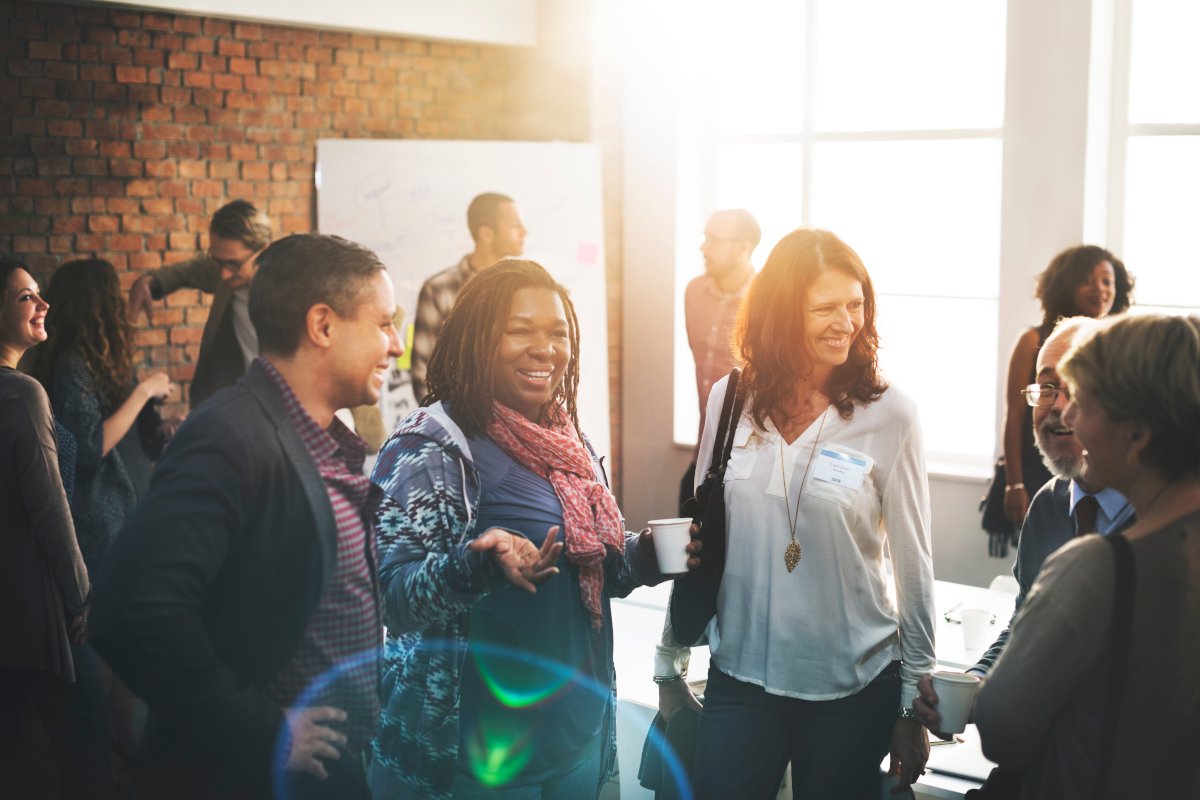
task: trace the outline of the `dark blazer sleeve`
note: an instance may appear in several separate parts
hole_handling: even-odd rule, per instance
[[[244,432],[211,413],[181,427],[157,470],[149,491],[111,548],[97,582],[92,621],[92,641],[114,671],[168,723],[227,765],[251,774],[269,764],[284,716],[282,708],[263,689],[241,678],[220,658],[203,616],[206,600],[230,552],[238,547],[254,503],[256,455]]]

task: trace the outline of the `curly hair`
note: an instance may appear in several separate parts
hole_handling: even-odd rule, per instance
[[[129,319],[126,301],[113,265],[103,259],[83,259],[64,263],[53,274],[44,298],[50,306],[44,323],[49,337],[44,345],[34,350],[29,372],[50,391],[54,364],[62,351],[73,350],[84,358],[94,377],[96,390],[101,394],[110,413],[128,398],[133,386],[134,328]]]
[[[568,291],[537,263],[526,260],[505,259],[479,272],[465,283],[439,334],[429,361],[426,381],[429,391],[422,406],[445,400],[451,416],[469,438],[484,435],[492,416],[493,386],[493,367],[502,332],[515,292],[526,287],[553,290],[561,300],[566,313],[571,353],[565,374],[542,410],[539,422],[543,424],[555,407],[562,406],[582,439],[578,420],[577,397],[579,374],[579,327],[576,313]]]
[[[870,276],[856,252],[832,232],[807,226],[791,231],[774,246],[760,273],[755,276],[738,313],[732,344],[743,366],[743,384],[752,399],[751,412],[755,425],[764,430],[767,417],[789,421],[794,415],[786,411],[798,382],[810,379],[814,368],[804,348],[804,306],[809,289],[818,277],[834,269],[860,282],[864,297],[864,325],[853,342],[846,362],[833,370],[828,389],[829,399],[844,420],[852,418],[856,404],[865,406],[880,398],[888,386],[879,373],[878,359],[877,304]]]
[[[1123,262],[1106,249],[1093,245],[1082,245],[1065,250],[1055,256],[1048,266],[1037,278],[1036,296],[1041,302],[1043,309],[1043,324],[1053,323],[1056,319],[1080,315],[1074,306],[1074,294],[1078,288],[1088,282],[1095,267],[1106,261],[1112,265],[1115,277],[1114,301],[1109,314],[1115,315],[1129,309],[1135,279],[1127,270]]]

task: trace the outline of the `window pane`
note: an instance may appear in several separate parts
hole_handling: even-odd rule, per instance
[[[834,0],[817,4],[816,130],[824,131],[859,130],[911,130],[1000,127],[1003,123],[1006,21],[1005,0],[909,0]]]
[[[877,290],[884,293],[991,298],[998,297],[1002,145],[999,139],[873,142],[822,142],[814,145],[811,214],[814,224],[834,231],[858,252],[871,274]]]
[[[1125,263],[1137,279],[1135,294],[1138,302],[1152,305],[1200,307],[1200,255],[1195,236],[1200,211],[1200,136],[1162,136],[1158,137],[1131,137],[1128,142],[1125,223]]]
[[[799,133],[803,128],[804,104],[804,77],[805,3],[770,0],[722,0],[711,4],[710,51],[707,55],[716,77],[719,130],[721,134],[756,134]]]
[[[1200,123],[1200,49],[1195,44],[1200,31],[1200,4],[1192,0],[1134,0],[1133,9],[1130,73],[1129,118],[1133,123]]]
[[[914,398],[919,407],[927,451],[991,458],[994,450],[998,300],[968,300],[937,298],[881,296],[879,300],[880,363],[888,380]]]
[[[762,229],[762,241],[752,257],[755,265],[761,267],[774,244],[784,235],[802,224],[802,146],[798,144],[765,144],[761,145],[724,145],[718,151],[717,176],[717,208],[745,208],[754,214]]]

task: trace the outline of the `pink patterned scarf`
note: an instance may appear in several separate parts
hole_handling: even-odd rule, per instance
[[[610,552],[624,553],[624,531],[615,499],[606,487],[596,481],[593,461],[561,406],[556,409],[547,427],[541,427],[494,399],[492,419],[486,433],[504,452],[521,465],[550,482],[563,508],[565,552],[567,559],[580,567],[581,594],[584,605],[590,612],[593,626],[598,629],[602,624],[601,596],[604,580],[602,562]]]

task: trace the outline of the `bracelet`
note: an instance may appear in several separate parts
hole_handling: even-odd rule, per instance
[[[683,670],[680,674],[672,676],[654,676],[653,680],[655,683],[660,685],[666,683],[681,681],[686,679],[687,671]]]
[[[900,719],[917,720],[915,709],[911,707],[900,707],[897,711],[897,717]]]
[[[1014,483],[1015,484],[1006,485],[1005,492],[1015,489],[1025,489],[1024,482]]]

